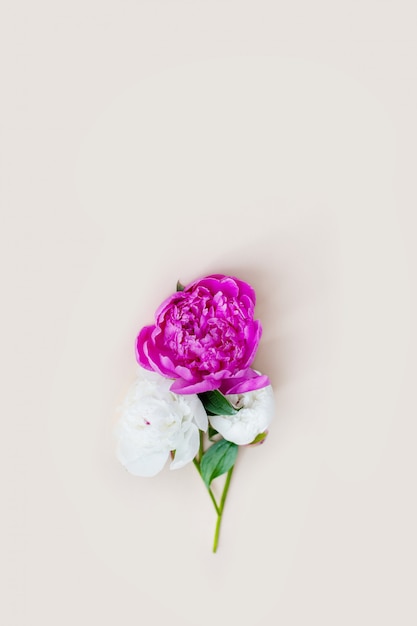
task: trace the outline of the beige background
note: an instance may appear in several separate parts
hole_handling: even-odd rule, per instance
[[[2,559],[2,623],[9,625],[140,624],[207,625],[412,625],[416,623],[416,366],[415,351],[417,75],[416,4],[410,1],[306,2],[230,1],[3,2],[1,6],[1,201],[3,409],[2,495],[4,555]],[[175,285],[214,271],[234,274],[251,282],[258,293],[257,311],[265,329],[255,365],[270,375],[276,394],[277,414],[265,446],[241,450],[226,508],[218,555],[210,553],[215,520],[211,504],[192,466],[145,480],[129,476],[115,460],[113,430],[116,409],[135,373],[133,345],[136,334]]]

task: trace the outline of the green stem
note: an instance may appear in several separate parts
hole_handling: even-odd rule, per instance
[[[209,486],[208,490],[210,497],[212,501],[217,514],[220,515],[220,510],[219,505],[218,505],[214,495],[210,487]],[[193,462],[198,471],[201,477],[200,464],[195,457],[193,460]]]
[[[204,434],[201,430],[200,433],[200,440],[199,451],[198,455],[199,463],[201,463],[204,452]]]
[[[215,531],[213,546],[213,552],[214,554],[217,550],[219,538],[222,516],[231,479],[234,467],[234,466],[228,471],[223,491],[221,498],[220,505],[217,510],[218,516]]]

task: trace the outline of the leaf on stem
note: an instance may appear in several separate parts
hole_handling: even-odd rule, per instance
[[[176,285],[176,289],[177,293],[179,291],[183,291],[185,289],[184,284],[183,286],[179,280],[178,280]]]
[[[209,414],[216,415],[234,415],[238,412],[222,393],[217,390],[211,391],[203,392],[198,395],[204,407]]]
[[[208,430],[208,437],[211,442],[215,436],[219,434],[217,430],[215,430],[209,423]]]
[[[202,458],[200,468],[202,478],[207,487],[207,489],[215,478],[229,471],[233,466],[236,460],[238,452],[238,445],[223,439],[221,440],[212,445],[205,453]]]

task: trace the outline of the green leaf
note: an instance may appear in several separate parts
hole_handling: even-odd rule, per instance
[[[213,479],[229,471],[233,466],[236,460],[238,452],[238,445],[223,439],[221,440],[212,445],[203,455],[200,467],[202,478],[208,489]]]
[[[233,415],[238,412],[220,391],[216,390],[212,391],[204,392],[198,395],[204,406],[207,412],[211,413],[213,415]]]
[[[209,423],[208,428],[208,436],[209,440],[212,440],[217,434],[218,436],[218,431],[216,431]]]
[[[185,286],[181,284],[182,283],[178,280],[176,285],[176,289],[177,293],[179,291],[183,291],[185,288]]]

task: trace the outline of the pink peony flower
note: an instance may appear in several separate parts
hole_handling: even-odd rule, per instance
[[[164,301],[156,311],[154,325],[144,327],[137,336],[136,352],[138,363],[147,369],[155,371],[166,377],[175,379],[171,387],[172,391],[181,394],[193,394],[218,389],[225,394],[237,394],[261,388],[270,384],[267,376],[259,374],[250,368],[255,356],[262,332],[261,323],[254,319],[255,293],[250,285],[236,278],[215,274],[193,282]]]

